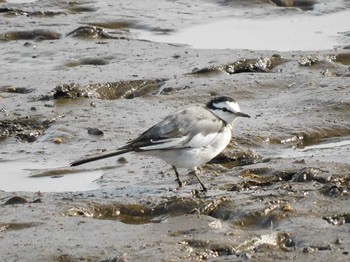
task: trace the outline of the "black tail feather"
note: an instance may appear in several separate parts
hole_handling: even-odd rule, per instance
[[[110,153],[104,154],[99,155],[83,159],[75,161],[71,163],[70,162],[70,166],[76,166],[102,159],[111,157],[127,153],[133,150],[129,148],[121,148],[121,149]]]

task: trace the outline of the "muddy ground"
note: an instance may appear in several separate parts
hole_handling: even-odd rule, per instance
[[[350,261],[350,217],[349,200],[350,178],[350,88],[349,79],[350,53],[346,45],[333,50],[279,52],[228,49],[222,50],[201,50],[178,44],[164,44],[141,40],[129,33],[136,24],[126,20],[105,24],[92,15],[106,7],[93,2],[44,6],[44,13],[24,15],[18,9],[1,13],[9,28],[1,32],[2,77],[0,84],[0,172],[0,254],[4,261],[161,261],[273,261],[282,260],[305,261]],[[157,159],[130,154],[74,168],[68,167],[71,161],[121,146],[174,110],[192,104],[203,104],[214,95],[230,95],[238,101],[242,111],[253,117],[236,121],[232,142],[222,154],[201,168],[201,178],[210,190],[206,193],[199,192],[200,187],[188,170],[180,170],[186,185],[178,190],[171,167]],[[158,19],[153,28],[165,33],[179,25],[179,20],[169,19],[162,29]],[[140,16],[143,27],[149,28],[146,15]],[[34,23],[46,24],[45,30],[35,30]],[[179,6],[177,10],[197,10],[192,6]],[[135,11],[122,6],[136,17],[142,8]],[[225,6],[218,5],[217,11],[227,12]],[[259,12],[271,12],[266,4]]]

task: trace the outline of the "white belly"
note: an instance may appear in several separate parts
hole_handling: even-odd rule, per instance
[[[173,165],[179,168],[194,168],[211,160],[226,148],[230,141],[232,136],[231,127],[227,125],[222,132],[218,133],[208,144],[203,146],[194,148],[162,150],[158,150],[139,152],[138,153],[146,155],[150,155],[161,159],[168,163],[168,164]]]

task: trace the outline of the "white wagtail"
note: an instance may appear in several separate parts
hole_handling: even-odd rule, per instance
[[[176,175],[176,180],[181,188],[182,185],[177,168],[190,168],[196,171],[196,167],[209,161],[223,151],[230,142],[232,135],[232,127],[233,123],[237,117],[251,117],[241,112],[238,103],[230,97],[226,96],[221,96],[212,99],[204,106],[193,106],[175,112],[167,116],[160,122],[143,133],[137,138],[129,142],[124,146],[119,148],[112,152],[95,156],[72,162],[70,166],[77,166],[85,163],[131,152],[157,157],[172,165]],[[194,171],[194,174],[202,187],[203,191],[208,190]]]

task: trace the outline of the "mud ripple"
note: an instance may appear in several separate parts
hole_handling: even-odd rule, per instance
[[[53,17],[59,15],[65,14],[64,12],[46,11],[29,11],[18,9],[10,8],[6,7],[2,7],[1,9],[0,7],[0,13],[4,13],[6,16],[10,17],[19,16],[38,17]]]
[[[53,91],[51,95],[45,96],[40,99],[43,100],[56,99],[65,98],[76,99],[81,97],[90,98],[94,98],[110,100],[118,99],[123,98],[130,99],[138,97],[147,95],[156,94],[161,86],[163,85],[166,80],[165,79],[145,80],[137,80],[125,81],[102,83],[98,83],[83,85],[73,83],[69,84],[63,84],[56,87]]]
[[[115,36],[106,31],[105,29],[100,27],[94,26],[82,26],[68,33],[66,36],[78,37],[82,38],[91,39],[125,39],[125,36],[121,35],[122,36]]]
[[[179,243],[193,252],[184,257],[184,258],[191,261],[196,261],[209,260],[225,256],[228,258],[231,256],[237,257],[238,261],[250,260],[252,257],[252,253],[263,252],[271,252],[271,250],[276,250],[289,251],[295,248],[295,242],[292,235],[293,234],[281,232],[270,232],[272,233],[262,234],[261,235],[252,237],[244,242],[239,244],[233,244],[225,242],[206,240],[196,239],[186,240]]]
[[[205,68],[200,69],[196,68],[192,70],[191,74],[200,75],[204,75],[214,73],[225,72],[229,74],[235,74],[249,72],[264,73],[271,72],[272,69],[279,65],[288,61],[288,60],[281,57],[281,56],[277,54],[270,57],[265,57],[258,59],[243,59],[229,64],[223,65],[212,66]]]

